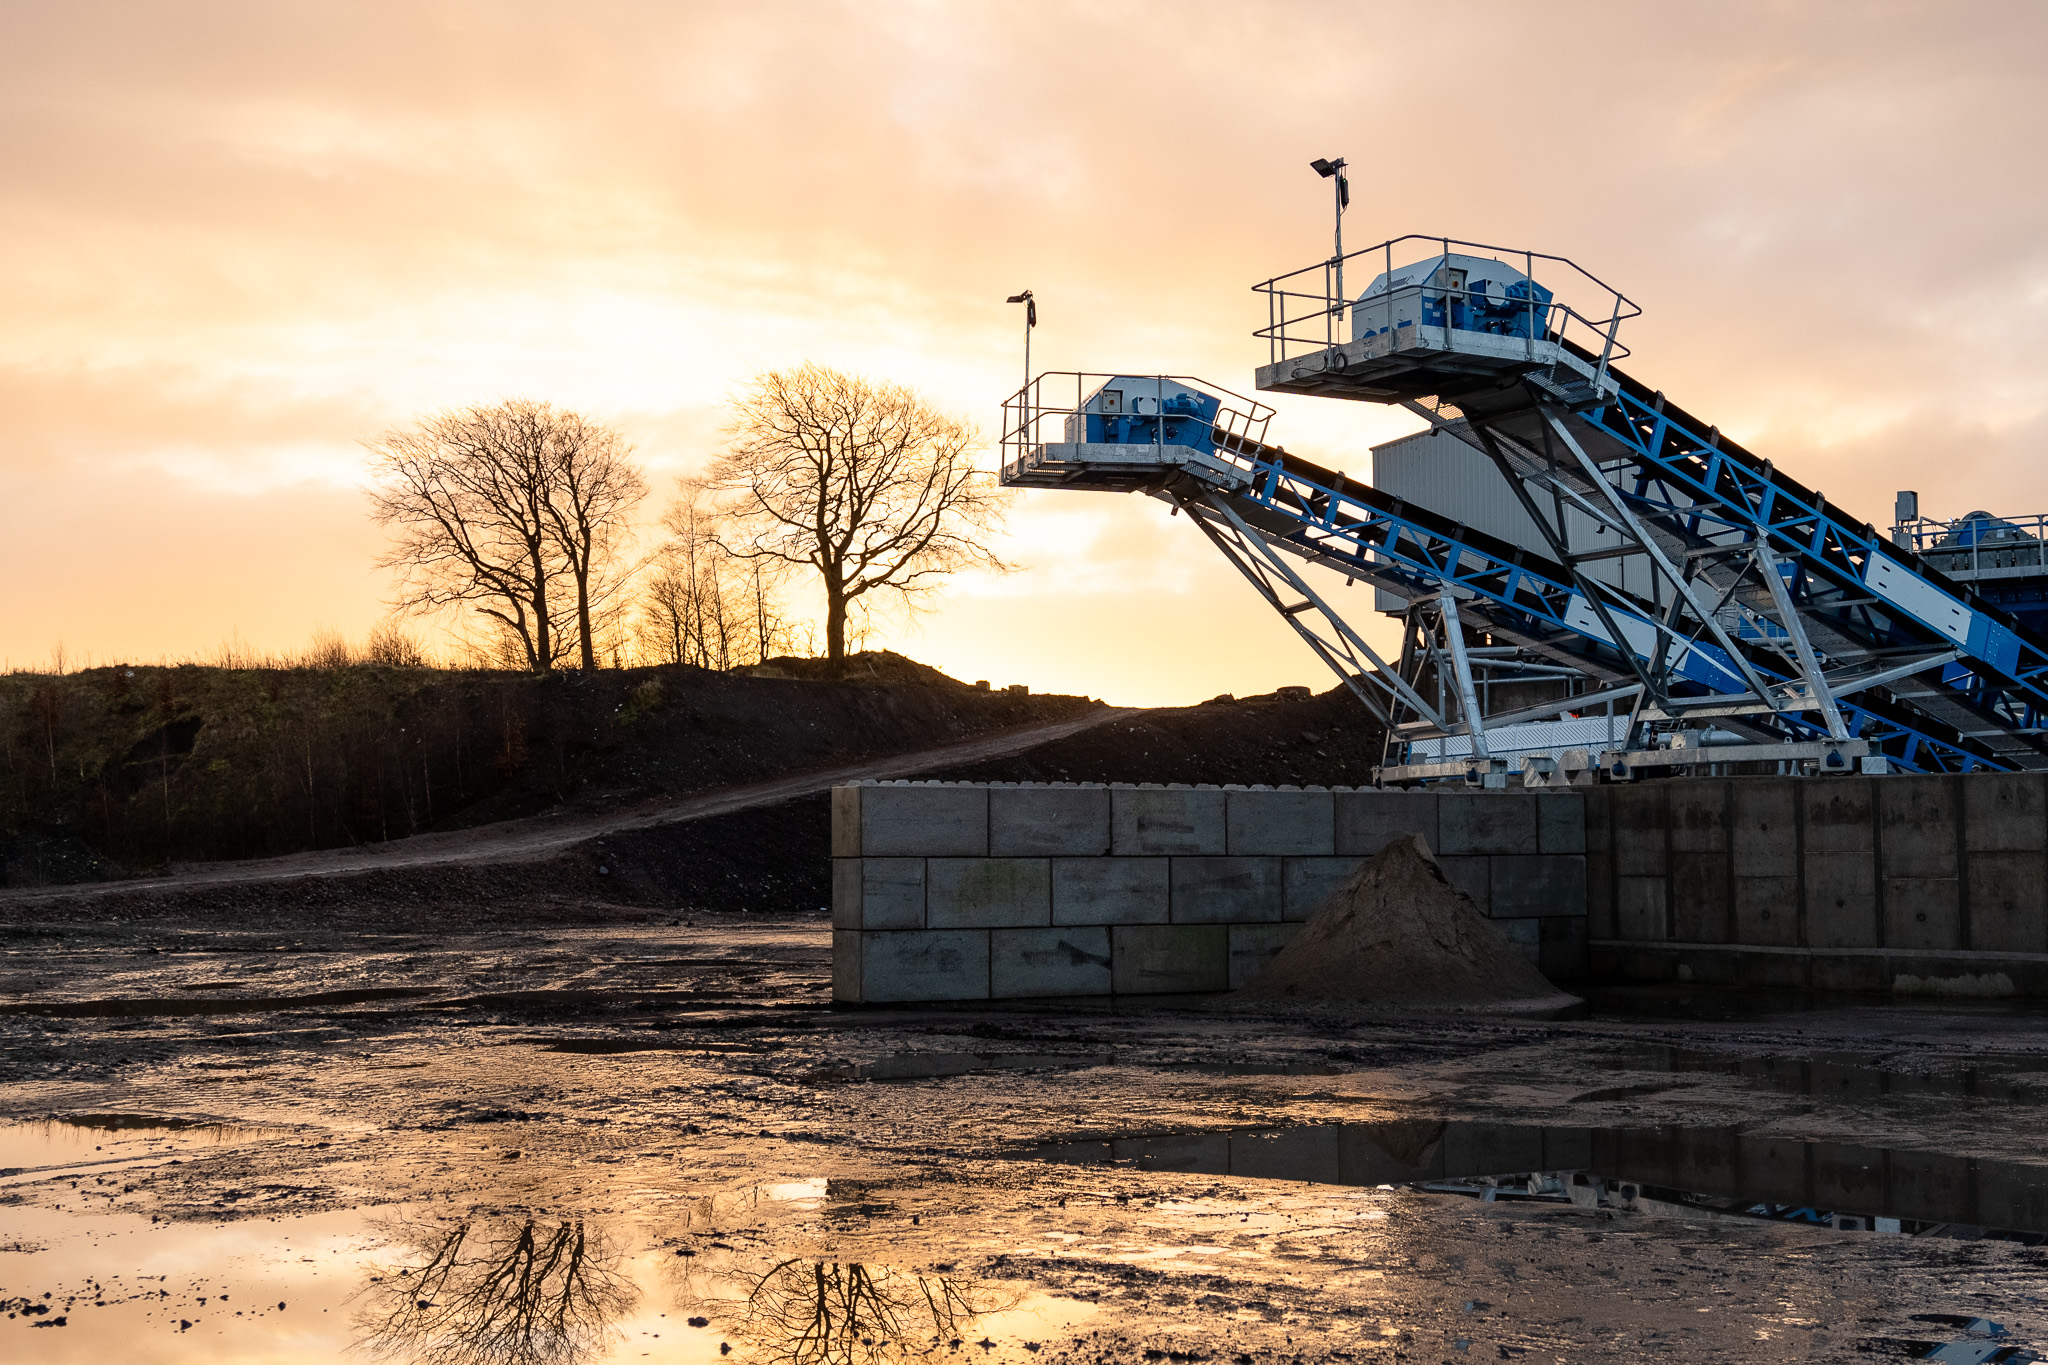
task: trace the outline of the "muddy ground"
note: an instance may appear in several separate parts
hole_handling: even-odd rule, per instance
[[[443,1361],[1028,1359],[1037,1360],[1865,1360],[1963,1336],[1969,1318],[2001,1322],[1999,1345],[2048,1345],[2048,1248],[1909,1217],[1899,1234],[1837,1230],[1787,1208],[1775,1219],[1622,1192],[1571,1199],[1431,1191],[1341,1167],[1329,1154],[1358,1134],[1412,1164],[1464,1142],[1513,1144],[1538,1130],[1765,1149],[1817,1169],[1885,1170],[1856,1214],[1885,1216],[1907,1173],[2007,1190],[1983,1205],[2039,1223],[2039,1139],[2048,1094],[2048,1017],[2026,1008],[1642,993],[1596,997],[1591,1018],[1555,1022],[1216,1013],[1189,1002],[1037,1009],[834,1009],[827,996],[829,933],[819,922],[758,917],[748,922],[414,933],[392,928],[243,931],[132,924],[11,929],[0,972],[0,1265],[0,1353],[15,1360],[398,1359]],[[506,1287],[530,1281],[562,1288],[551,1311]]]

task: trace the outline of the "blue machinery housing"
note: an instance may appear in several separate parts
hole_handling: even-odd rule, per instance
[[[1674,762],[1672,749],[1753,762],[1783,754],[1831,771],[2047,769],[2048,640],[1936,566],[1945,555],[2042,552],[2042,539],[1958,524],[1923,555],[1880,534],[1620,371],[1619,325],[1640,310],[1568,260],[1432,238],[1403,238],[1346,257],[1381,267],[1355,299],[1337,293],[1343,262],[1332,261],[1256,286],[1268,301],[1269,362],[1257,371],[1257,388],[1399,405],[1484,454],[1542,533],[1544,552],[1499,540],[1288,453],[1266,439],[1270,407],[1184,376],[1040,375],[1006,403],[1003,480],[1011,485],[1143,491],[1171,502],[1193,520],[1400,739],[1453,737],[1469,765],[1491,763],[1486,731],[1604,702],[1630,706],[1629,752],[1611,754],[1617,773]],[[1475,702],[1466,636],[1474,632],[1579,672],[1582,687],[1561,705],[1486,717]],[[1389,666],[1295,569],[1305,559],[1396,593],[1434,643]],[[1432,702],[1418,687],[1424,653],[1457,682],[1455,703]]]

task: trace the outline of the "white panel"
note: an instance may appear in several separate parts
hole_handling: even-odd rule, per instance
[[[1968,644],[1972,614],[1966,607],[1900,565],[1879,554],[1873,554],[1866,575],[1866,585],[1877,595],[1961,644]]]

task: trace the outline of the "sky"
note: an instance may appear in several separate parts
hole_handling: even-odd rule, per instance
[[[444,2],[0,1],[0,667],[205,656],[230,639],[257,650],[297,649],[319,628],[360,636],[387,611],[381,534],[366,515],[364,442],[433,409],[539,397],[621,428],[661,493],[717,457],[726,403],[756,372],[809,360],[908,385],[993,436],[1023,369],[1017,290],[1040,299],[1035,368],[1198,375],[1242,393],[1265,354],[1255,283],[1329,254],[1330,195],[1307,161],[1346,156],[1354,178],[1347,246],[1419,231],[1569,256],[1643,306],[1624,331],[1630,373],[1881,527],[1898,488],[1917,488],[1926,515],[2048,513],[2048,6],[2032,3],[1230,3]],[[1156,705],[1333,680],[1192,527],[1145,497],[1035,490],[1017,498],[1000,551],[1017,572],[960,579],[919,618],[876,620],[868,638],[963,677]],[[1327,399],[1285,398],[1270,434],[1298,454],[1365,475],[1371,446],[1419,426],[1401,411]],[[1395,634],[1358,593],[1357,617],[1384,646]]]

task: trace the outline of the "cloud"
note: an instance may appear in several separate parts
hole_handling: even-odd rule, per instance
[[[0,570],[44,581],[24,545],[63,555],[24,509],[88,526],[147,524],[151,506],[175,505],[196,542],[241,536],[262,499],[320,499],[334,534],[267,546],[268,570],[311,619],[368,620],[381,593],[351,494],[363,439],[427,409],[528,393],[620,423],[658,472],[699,469],[715,448],[723,399],[754,370],[810,359],[907,381],[991,429],[1022,364],[1009,292],[1033,287],[1044,311],[1033,358],[1055,367],[1196,373],[1241,390],[1265,355],[1252,283],[1326,253],[1328,201],[1305,161],[1342,153],[1355,167],[1347,242],[1432,231],[1568,254],[1645,305],[1627,332],[1630,371],[1876,521],[1903,482],[1932,510],[2048,505],[2035,453],[2048,397],[2048,191],[2031,171],[2048,101],[2038,62],[2048,15],[2029,3],[1834,7],[1766,2],[1713,6],[1232,4],[644,3],[194,3],[13,6],[0,17],[0,478],[40,491],[5,508]],[[1010,553],[1033,568],[998,584],[969,584],[924,621],[918,639],[970,672],[1042,673],[1133,699],[1190,697],[1309,661],[1283,633],[1246,650],[1264,607],[1156,504],[1032,493]],[[146,569],[195,586],[144,611],[125,588],[146,562],[120,537],[65,565],[62,617],[82,639],[214,639],[242,619],[233,590],[171,542],[150,542]],[[1295,398],[1281,403],[1273,435],[1290,448],[1363,473],[1367,447],[1413,426],[1397,411]],[[41,608],[0,614],[0,655],[40,655],[53,618]],[[1048,629],[1019,641],[977,624],[994,600]],[[297,644],[305,630],[280,613],[274,643]]]

